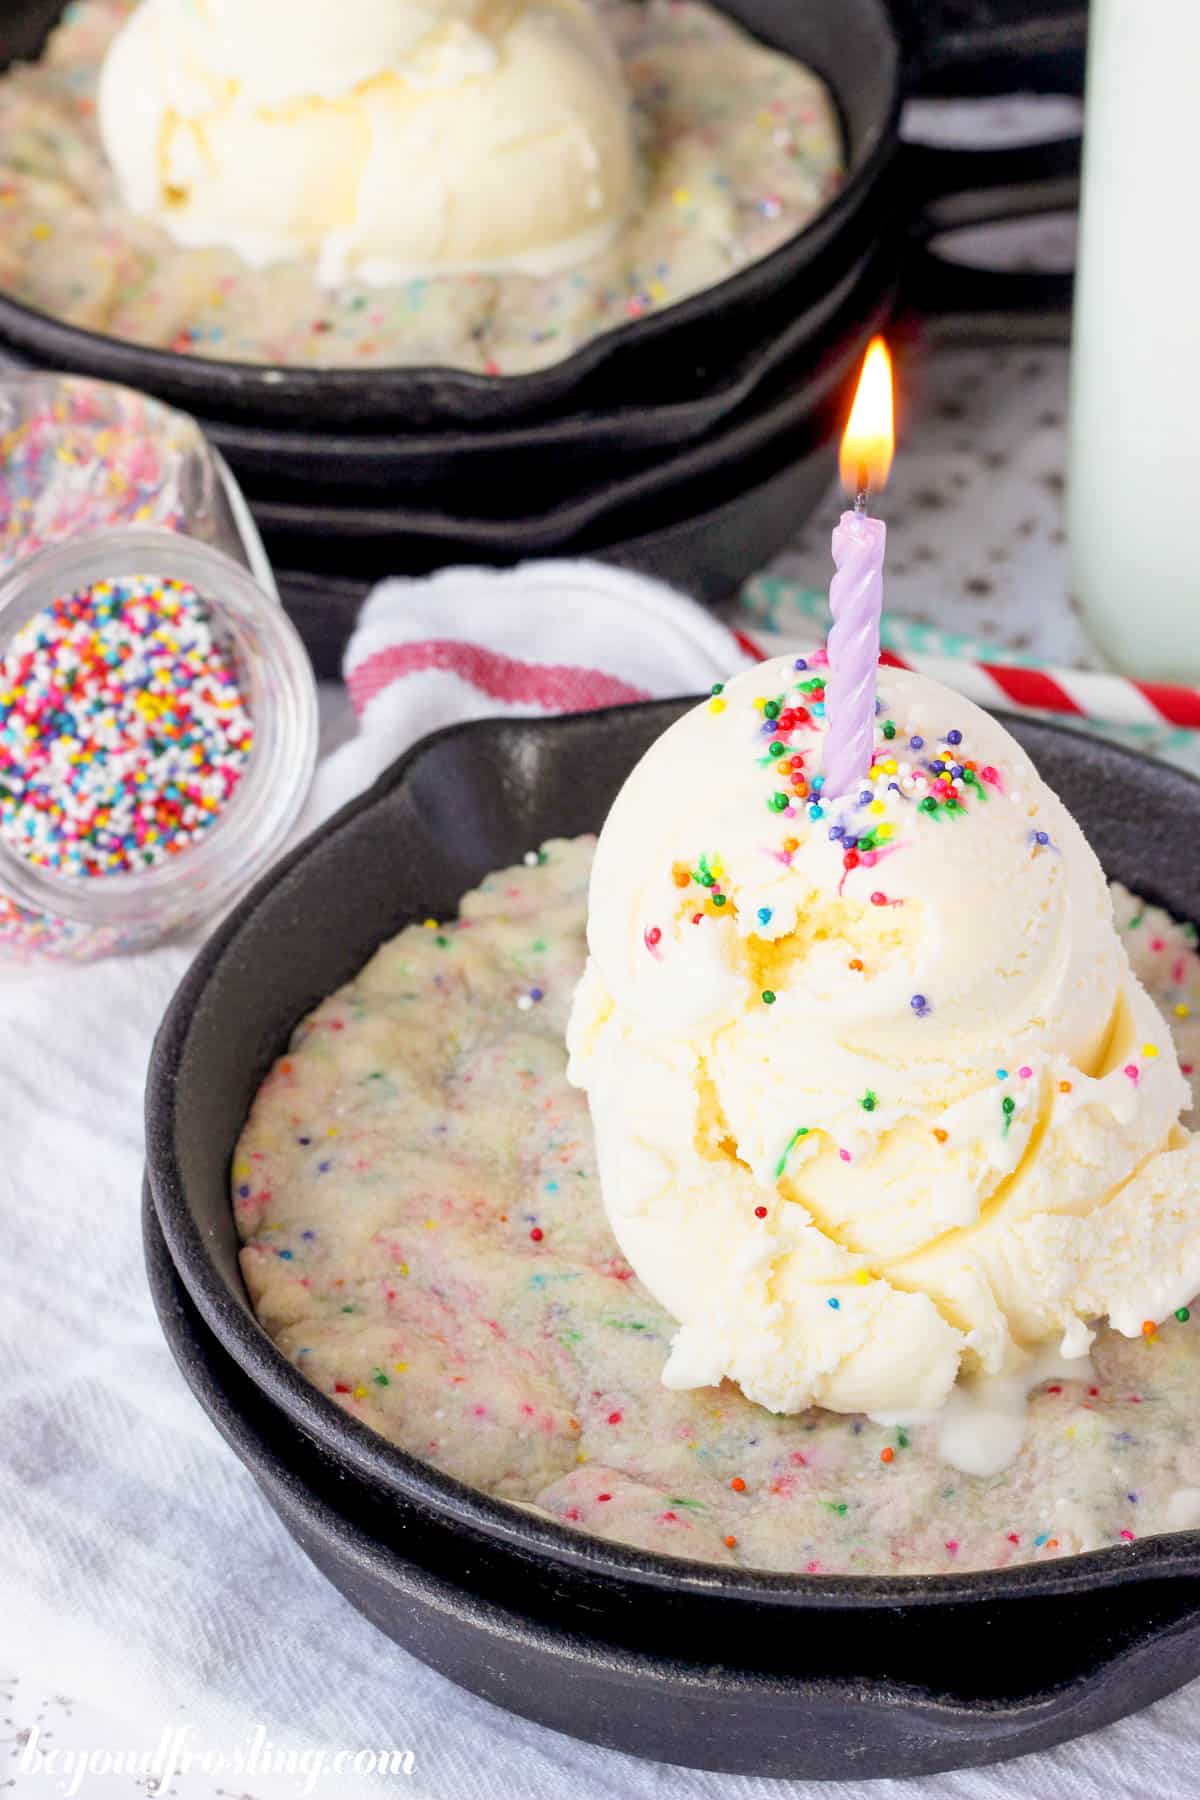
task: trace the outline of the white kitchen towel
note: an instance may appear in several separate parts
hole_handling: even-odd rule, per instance
[[[422,1800],[922,1800],[1109,1800],[1194,1791],[1200,1776],[1200,1688],[1195,1687],[1094,1738],[1010,1765],[926,1779],[821,1785],[708,1774],[641,1762],[544,1731],[462,1692],[378,1634],[307,1562],[185,1389],[156,1326],[142,1274],[139,1219],[144,1073],[154,1030],[191,949],[175,946],[86,968],[47,966],[0,974],[0,1518],[0,1694],[0,1780],[21,1800],[81,1793],[84,1800],[137,1800],[146,1783],[113,1767],[116,1756],[146,1756],[179,1731],[186,1752],[207,1757],[167,1783],[172,1800],[289,1800],[304,1790],[294,1774],[262,1771],[268,1753],[413,1751],[412,1777],[326,1773],[311,1791],[338,1800],[373,1800],[397,1792]],[[336,803],[429,726],[487,711],[535,711],[613,697],[615,683],[646,694],[696,691],[735,669],[749,652],[723,626],[655,584],[573,564],[495,577],[455,571],[428,583],[385,584],[368,607],[349,661],[363,716],[360,739],[329,762],[324,804]],[[53,1771],[40,1761],[47,1750],[93,1760],[80,1786],[63,1760]],[[259,1768],[239,1771],[232,1759],[257,1745]]]
[[[592,561],[551,560],[500,571],[468,567],[448,568],[429,578],[385,580],[368,597],[345,655],[343,674],[359,723],[358,735],[323,763],[306,820],[312,823],[364,788],[409,745],[438,727],[482,716],[548,714],[695,693],[762,658],[763,650],[702,607],[658,581]]]

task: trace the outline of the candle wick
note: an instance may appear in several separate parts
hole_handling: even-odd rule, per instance
[[[857,490],[854,505],[854,513],[861,516],[866,513],[868,498],[868,488],[864,485]]]
[[[859,515],[865,514],[869,495],[869,472],[866,462],[860,464],[857,471],[856,494],[854,506],[855,513]]]

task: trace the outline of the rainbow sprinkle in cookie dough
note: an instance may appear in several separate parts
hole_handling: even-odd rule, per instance
[[[142,576],[101,582],[53,603],[19,630],[0,666],[0,838],[25,861],[65,876],[96,877],[149,870],[174,858],[205,833],[236,790],[249,759],[254,737],[230,655],[214,640],[208,606],[190,585],[170,578]]]
[[[575,270],[549,277],[450,275],[375,288],[357,280],[322,288],[310,263],[299,260],[256,271],[228,248],[178,248],[159,227],[122,206],[96,128],[96,82],[105,51],[130,12],[128,0],[75,0],[36,65],[16,66],[0,79],[0,291],[55,318],[132,342],[231,361],[319,367],[452,366],[490,375],[516,374],[554,364],[595,336],[708,288],[777,249],[824,209],[844,179],[841,135],[830,94],[812,71],[750,39],[732,20],[698,0],[610,0],[598,10],[614,41],[631,93],[642,168],[641,200],[611,248]]]
[[[943,1572],[1024,1564],[1200,1524],[1200,1427],[1195,1408],[1200,1339],[1186,1308],[1137,1340],[1100,1331],[1087,1379],[1049,1379],[1034,1394],[1022,1452],[999,1475],[966,1477],[938,1459],[933,1425],[902,1428],[817,1409],[784,1417],[752,1404],[731,1384],[671,1392],[660,1380],[675,1322],[643,1289],[615,1245],[602,1206],[587,1104],[565,1078],[564,1028],[585,955],[584,926],[594,840],[553,841],[464,898],[459,918],[408,927],[302,1024],[256,1098],[231,1176],[245,1278],[261,1323],[292,1362],[349,1413],[443,1471],[593,1535],[712,1562],[803,1573]],[[1200,1002],[1200,964],[1193,933],[1114,888],[1115,915],[1190,1064]],[[925,790],[965,779],[925,765],[971,751],[947,741],[903,746],[913,785],[896,769],[912,830],[938,830],[919,810]],[[674,872],[707,922],[719,914],[720,879],[713,856]],[[1021,1064],[997,1074],[997,1094],[1023,1080]],[[868,1121],[876,1094],[860,1093],[856,1110]]]

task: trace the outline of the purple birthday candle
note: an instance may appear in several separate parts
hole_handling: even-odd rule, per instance
[[[843,483],[857,496],[854,510],[843,513],[831,539],[836,572],[830,587],[832,622],[827,645],[829,664],[825,700],[827,724],[823,761],[825,802],[844,797],[860,785],[872,763],[886,526],[865,512],[869,486],[883,486],[890,468],[893,444],[891,365],[884,342],[878,337],[869,345],[841,449],[840,465]]]

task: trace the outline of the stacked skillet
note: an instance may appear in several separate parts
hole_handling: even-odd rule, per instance
[[[317,370],[252,367],[135,346],[73,328],[0,297],[0,343],[23,360],[95,374],[150,390],[196,414],[235,468],[319,667],[333,664],[363,586],[382,573],[419,572],[459,561],[504,564],[547,554],[598,554],[678,581],[705,597],[719,598],[784,542],[829,482],[838,421],[864,346],[895,302],[904,251],[941,222],[964,223],[1055,203],[1055,177],[1070,176],[1079,148],[1072,142],[1003,155],[940,156],[899,149],[900,102],[934,67],[953,68],[956,88],[1079,85],[1082,10],[1051,0],[1029,17],[1030,0],[973,0],[968,8],[946,0],[932,26],[925,5],[919,30],[883,0],[721,0],[749,32],[818,70],[837,98],[846,140],[847,181],[825,211],[771,256],[690,299],[607,332],[556,365],[529,375],[496,378],[449,369]],[[29,0],[8,12],[0,58],[34,54],[62,6],[54,0]],[[925,295],[941,306],[981,299],[928,279],[929,257],[921,255]],[[1059,300],[1036,282],[1022,285],[1017,303],[1038,308]],[[988,311],[1008,302],[985,294]]]
[[[166,1338],[197,1398],[304,1551],[380,1630],[468,1689],[528,1718],[627,1752],[711,1769],[795,1779],[917,1776],[1048,1747],[1142,1706],[1200,1673],[1200,1532],[1183,1532],[1006,1569],[935,1575],[788,1575],[686,1560],[591,1536],[532,1509],[487,1496],[386,1440],[303,1375],[254,1319],[240,1273],[229,1177],[234,1148],[258,1086],[316,1000],[351,980],[382,943],[415,919],[452,916],[464,891],[550,836],[598,829],[627,774],[690,701],[669,701],[555,718],[478,720],[428,737],[268,874],[207,942],[176,994],[158,1034],[147,1081],[145,1243],[150,1283]],[[1149,889],[1179,918],[1200,918],[1200,861],[1177,852],[1200,828],[1200,783],[1178,771],[1057,725],[1006,721],[1084,829],[1109,875]],[[411,1704],[406,1674],[381,1646],[369,1696],[384,1736]],[[252,1600],[269,1628],[280,1597],[265,1572]]]

